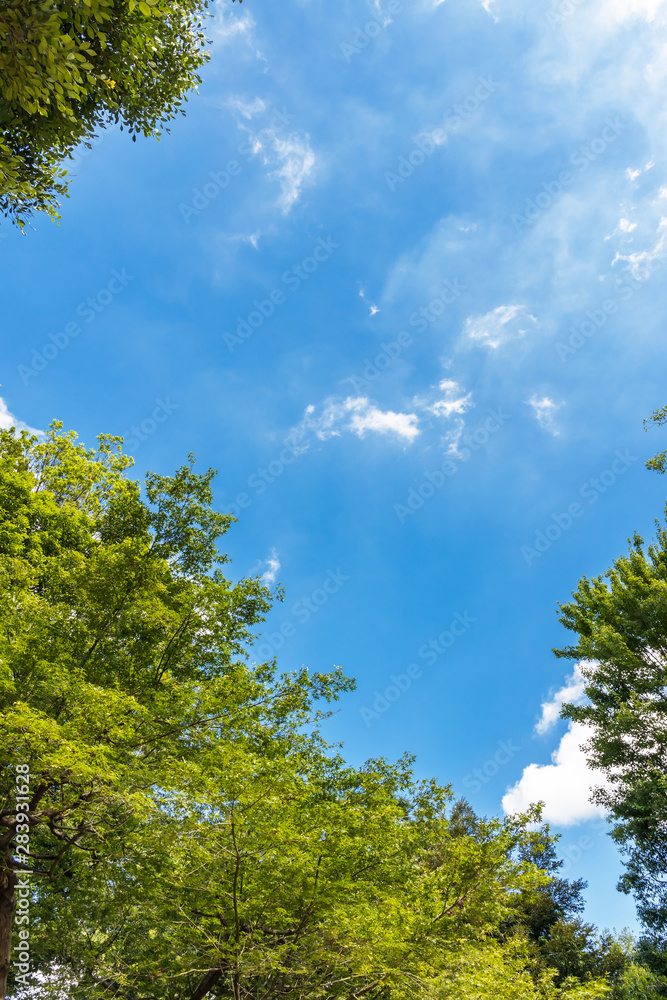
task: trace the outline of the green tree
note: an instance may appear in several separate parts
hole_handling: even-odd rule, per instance
[[[581,660],[588,700],[584,706],[565,705],[564,717],[583,722],[589,727],[588,760],[606,779],[606,784],[596,790],[595,799],[610,810],[616,821],[612,835],[627,856],[627,867],[619,888],[636,896],[639,915],[647,927],[662,934],[667,928],[667,797],[667,732],[664,725],[667,701],[667,531],[658,526],[656,542],[644,549],[642,539],[637,535],[628,554],[616,560],[604,577],[581,580],[571,602],[561,605],[561,622],[579,636],[576,645],[557,651],[557,655]]]
[[[57,219],[58,198],[67,193],[65,162],[77,145],[94,137],[97,130],[114,123],[126,128],[134,140],[138,134],[160,138],[160,126],[177,115],[188,92],[200,82],[199,69],[208,58],[202,26],[209,0],[45,0],[5,0],[0,15],[0,210],[22,228],[33,211],[44,211]]]
[[[56,424],[44,441],[6,431],[0,433],[0,756],[0,993],[10,960],[10,934],[17,879],[28,870],[35,898],[44,896],[46,885],[67,893],[83,857],[118,856],[132,826],[155,809],[155,784],[168,790],[194,754],[194,733],[218,730],[224,719],[234,720],[234,705],[267,698],[264,679],[241,665],[253,628],[270,606],[270,595],[257,579],[231,584],[222,574],[216,542],[233,518],[210,510],[212,471],[198,477],[188,465],[171,478],[149,475],[144,502],[138,485],[124,474],[132,461],[121,454],[118,440],[101,436],[98,453],[87,451]],[[16,779],[28,766],[30,773],[28,831],[16,831]],[[292,704],[294,683],[288,681],[276,695]],[[298,690],[317,689],[319,681],[302,679]],[[29,854],[21,844],[29,834]]]
[[[664,474],[667,469],[667,449],[657,454],[646,463],[647,468]],[[645,430],[649,430],[649,421],[658,426],[663,426],[667,421],[667,405],[655,410],[648,419],[644,421]]]
[[[513,929],[519,926],[525,928],[531,941],[538,942],[549,938],[552,929],[557,923],[583,911],[585,905],[582,894],[588,883],[582,879],[570,880],[559,876],[559,872],[565,863],[557,857],[556,839],[551,837],[547,826],[542,836],[533,838],[520,846],[520,858],[533,864],[549,876],[549,881],[538,892],[521,894],[516,900],[513,915],[509,926]]]
[[[650,1000],[667,995],[667,979],[653,972],[647,967],[641,963],[641,954],[637,954],[637,959],[629,962],[618,982],[614,987],[610,1000]]]
[[[540,941],[538,951],[540,956],[547,966],[557,970],[556,983],[575,978],[583,982],[604,978],[612,985],[616,985],[623,975],[628,964],[629,947],[627,941],[619,940],[609,933],[599,934],[594,926],[578,918],[568,920],[559,920],[550,927],[549,935]]]
[[[560,606],[562,624],[577,635],[576,644],[556,651],[556,655],[579,660],[586,683],[587,704],[564,706],[563,715],[589,726],[588,760],[606,780],[594,793],[595,799],[609,809],[616,822],[612,835],[626,857],[626,868],[618,887],[636,897],[639,915],[659,951],[667,942],[667,735],[667,531],[658,523],[655,541],[646,547],[640,535],[633,536],[628,554],[617,559],[603,577],[581,579],[571,601]],[[647,467],[665,472],[665,452],[647,462]],[[667,419],[667,408],[656,410],[650,419],[661,426]]]
[[[13,961],[11,986],[16,996],[195,1000],[212,995],[257,1000],[366,997],[370,1000],[473,996],[482,1000],[580,1000],[607,995],[603,982],[555,984],[553,969],[531,975],[531,955],[522,939],[499,941],[497,932],[519,895],[539,891],[550,877],[529,860],[530,845],[544,839],[543,831],[531,829],[535,815],[502,821],[448,815],[450,792],[434,782],[415,782],[408,758],[393,765],[381,760],[350,768],[317,729],[330,701],[352,685],[341,673],[276,675],[275,665],[249,663],[255,627],[269,608],[271,596],[259,580],[228,581],[216,543],[233,519],[212,510],[211,471],[198,476],[188,464],[172,477],[148,475],[143,494],[116,439],[102,436],[97,451],[88,451],[56,423],[43,441],[11,431],[0,434],[0,914],[4,991],[17,880],[28,881],[31,963],[45,978],[39,987]],[[16,791],[27,800],[17,822]]]

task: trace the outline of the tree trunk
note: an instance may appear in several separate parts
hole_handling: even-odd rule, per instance
[[[16,904],[15,888],[17,881],[16,873],[6,870],[0,874],[0,1000],[5,1000],[8,974],[11,962],[12,934],[12,928],[13,916]]]

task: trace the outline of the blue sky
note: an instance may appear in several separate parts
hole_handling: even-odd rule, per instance
[[[658,432],[644,434],[642,419],[666,401],[664,328],[667,215],[665,100],[667,3],[662,0],[337,2],[298,0],[288,5],[217,3],[210,27],[214,53],[202,86],[161,142],[137,141],[112,130],[79,156],[59,227],[40,218],[25,236],[2,227],[4,347],[1,420],[43,428],[56,416],[91,444],[99,431],[125,435],[140,472],[173,470],[193,450],[201,467],[217,467],[216,501],[240,517],[226,538],[235,575],[260,574],[285,586],[287,599],[272,612],[257,649],[288,667],[343,665],[359,684],[327,728],[353,761],[413,751],[418,773],[448,781],[480,811],[495,814],[543,797],[568,861],[568,873],[590,879],[587,916],[604,927],[635,926],[632,902],[614,891],[620,864],[602,821],[586,801],[592,783],[580,750],[582,734],[556,719],[559,702],[582,693],[576,669],[550,652],[567,640],[556,613],[581,576],[602,573],[635,529],[649,537],[664,505],[664,483],[643,464],[663,443]]]

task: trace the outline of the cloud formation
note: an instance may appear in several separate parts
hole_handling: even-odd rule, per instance
[[[465,323],[465,333],[470,340],[481,344],[492,349],[496,349],[513,339],[524,336],[530,323],[537,324],[536,318],[527,312],[524,305],[501,305],[481,316],[470,316]]]
[[[223,45],[238,37],[248,37],[256,22],[250,13],[238,13],[236,8],[230,10],[229,6],[221,0],[217,0],[214,9],[214,17],[207,29],[214,44],[219,44]]]
[[[19,431],[24,430],[33,435],[43,435],[43,431],[34,428],[15,417],[9,409],[5,400],[0,396],[0,429],[4,430],[8,430],[14,427]]]
[[[350,432],[361,438],[370,432],[392,436],[406,443],[412,443],[419,434],[418,419],[416,413],[403,413],[390,410],[384,411],[377,407],[366,397],[348,397],[344,399],[328,398],[319,411],[312,405],[308,406],[299,425],[291,431],[289,438],[294,444],[295,449],[302,451],[308,448],[307,437],[312,434],[321,441]]]
[[[267,567],[262,574],[262,582],[267,586],[271,586],[275,583],[281,564],[275,547],[272,547],[269,555],[263,564]]]
[[[506,814],[512,814],[526,810],[530,804],[540,801],[544,803],[543,820],[558,826],[568,826],[580,823],[605,814],[605,809],[590,801],[593,789],[604,783],[602,776],[589,768],[583,748],[589,736],[588,729],[583,724],[571,722],[558,747],[552,754],[552,763],[547,765],[530,764],[525,768],[519,781],[507,791],[502,800],[502,807]]]
[[[556,436],[560,433],[554,419],[556,412],[561,408],[562,404],[557,403],[547,395],[540,398],[535,394],[526,402],[532,409],[535,417],[542,428],[546,431]]]
[[[433,403],[426,407],[427,411],[436,416],[442,416],[448,418],[454,415],[462,415],[473,405],[471,392],[465,393],[457,381],[450,379],[444,379],[439,384],[439,390],[445,394]]]
[[[557,748],[551,755],[552,764],[542,765],[532,763],[525,768],[519,781],[507,791],[502,801],[503,810],[508,814],[525,811],[530,804],[540,801],[544,802],[543,820],[561,826],[574,825],[605,814],[605,809],[591,801],[593,788],[607,784],[603,776],[588,766],[584,747],[590,736],[589,728],[582,723],[570,722]],[[585,679],[582,671],[583,661],[576,664],[571,675],[567,677],[563,686],[541,705],[541,714],[535,726],[535,733],[542,736],[552,731],[559,719],[562,706],[566,703],[581,704],[585,699]]]
[[[581,663],[576,663],[572,675],[566,679],[565,685],[555,692],[550,699],[541,705],[542,713],[535,727],[535,732],[539,735],[543,735],[550,731],[556,724],[560,716],[561,707],[566,703],[579,704],[584,700],[586,682],[581,669]]]
[[[293,134],[284,138],[274,137],[273,149],[281,165],[269,174],[269,178],[275,178],[280,182],[281,192],[277,203],[284,215],[288,214],[300,195],[303,184],[311,174],[315,165],[315,156],[310,146],[308,134],[301,137]]]

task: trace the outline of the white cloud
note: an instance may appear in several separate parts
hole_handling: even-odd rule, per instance
[[[382,411],[375,407],[368,405],[368,400],[360,399],[358,408],[359,412],[353,413],[350,428],[362,438],[367,431],[373,431],[384,434],[392,434],[409,441],[413,440],[420,433],[417,424],[419,418],[414,414],[397,413],[393,411]]]
[[[465,424],[464,420],[460,419],[456,423],[455,428],[447,433],[444,438],[444,443],[446,446],[446,454],[452,458],[461,459],[464,453],[459,447],[460,442],[465,428]]]
[[[445,379],[439,383],[439,389],[444,393],[443,397],[425,408],[434,415],[448,418],[456,414],[460,415],[464,413],[472,406],[472,393],[465,394],[459,383],[452,379]]]
[[[660,14],[664,12],[667,7],[667,0],[605,0],[604,4],[601,4],[600,13],[612,18],[617,23],[634,20],[644,20],[650,23],[656,20]]]
[[[225,44],[235,38],[248,35],[256,23],[249,12],[241,14],[237,7],[230,9],[227,3],[219,0],[215,5],[212,24],[208,29],[214,44]]]
[[[633,230],[637,228],[637,223],[631,223],[629,219],[622,218],[619,223],[619,228],[621,232],[628,233],[632,232]]]
[[[604,808],[589,801],[593,788],[605,783],[602,776],[588,767],[583,747],[590,734],[584,724],[571,722],[558,747],[552,755],[552,763],[547,765],[530,764],[525,768],[519,781],[507,791],[502,800],[502,807],[506,814],[525,811],[531,803],[544,802],[543,820],[559,826],[567,826],[583,822],[605,814]]]
[[[345,431],[353,433],[362,438],[369,432],[393,436],[410,444],[419,434],[418,417],[413,413],[400,413],[389,410],[383,411],[371,403],[367,397],[349,397],[345,399],[327,399],[319,412],[314,405],[308,406],[300,423],[288,436],[296,453],[301,453],[309,447],[307,439],[310,433],[320,440],[326,440],[332,437],[339,436]]]
[[[647,265],[655,263],[656,258],[661,258],[665,252],[666,248],[666,239],[663,231],[663,235],[658,238],[653,248],[648,250],[638,251],[628,254],[623,254],[617,253],[612,262],[612,267],[619,261],[626,261],[627,268],[634,277],[640,280],[646,280]],[[667,218],[661,218],[658,228],[664,230],[667,225]]]
[[[261,577],[262,581],[266,586],[270,586],[274,584],[281,565],[276,549],[272,548],[268,557],[265,561],[266,568]]]
[[[287,215],[298,198],[305,182],[312,172],[317,160],[311,147],[309,134],[295,132],[284,135],[285,126],[293,116],[284,117],[280,112],[274,114],[266,127],[257,129],[255,123],[249,124],[254,117],[267,111],[267,104],[259,96],[250,101],[233,95],[223,105],[236,113],[238,126],[248,137],[249,148],[254,156],[260,155],[265,166],[269,168],[268,178],[279,182],[281,191],[276,204]]]
[[[19,431],[24,430],[33,435],[43,435],[44,431],[38,430],[19,420],[9,411],[7,404],[4,399],[0,396],[0,429],[4,430],[8,430],[14,427]]]
[[[365,303],[369,304],[370,308],[369,312],[370,316],[374,316],[381,311],[380,307],[373,303],[369,303],[369,301],[366,297],[365,291],[362,287],[359,292],[359,295]]]
[[[559,719],[562,706],[566,703],[579,704],[584,700],[586,682],[581,669],[581,663],[576,663],[572,675],[566,679],[565,685],[553,694],[549,701],[541,703],[542,713],[535,727],[537,735],[544,735],[553,728]]]
[[[238,112],[246,119],[251,119],[253,116],[262,112],[266,109],[266,104],[261,98],[257,97],[251,102],[244,101],[241,97],[232,97],[224,103],[226,106]]]
[[[560,433],[558,428],[555,423],[554,418],[556,412],[561,408],[562,404],[558,404],[548,396],[543,396],[540,400],[535,393],[527,403],[533,410],[534,415],[541,427],[548,432],[556,436]]]
[[[528,330],[520,325],[527,320],[534,324],[538,323],[536,318],[530,314],[525,312],[525,307],[521,305],[502,305],[481,316],[470,316],[465,323],[465,332],[470,339],[491,348],[496,349],[510,340],[524,335]]]
[[[294,134],[284,138],[274,137],[273,148],[282,165],[268,176],[279,179],[281,187],[281,194],[278,199],[278,204],[284,214],[288,214],[299,196],[304,182],[311,175],[315,162],[315,156],[310,146],[308,134],[302,138]]]
[[[649,161],[643,168],[639,168],[635,169],[627,168],[625,175],[627,179],[632,182],[636,180],[642,173],[646,172],[654,167],[655,163],[653,161]]]

